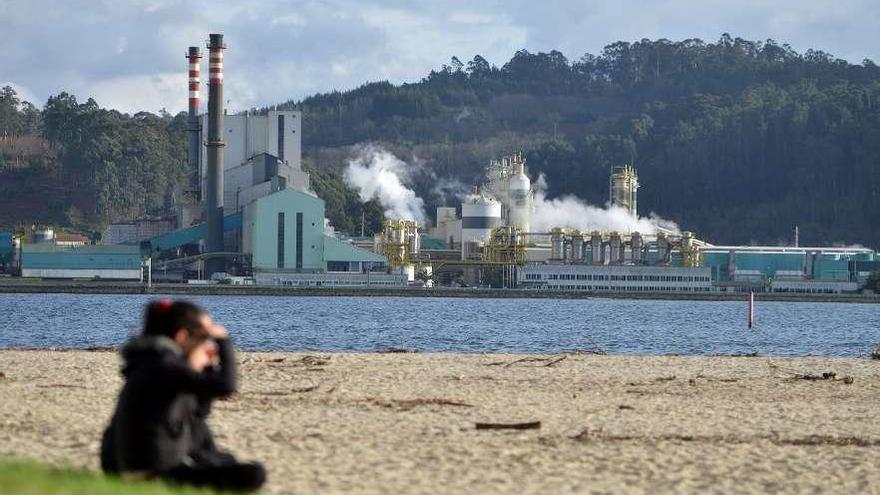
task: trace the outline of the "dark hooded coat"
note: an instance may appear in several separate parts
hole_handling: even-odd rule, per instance
[[[236,372],[232,345],[227,338],[218,341],[220,362],[218,366],[198,373],[189,366],[180,347],[171,339],[161,336],[140,336],[131,339],[121,350],[125,383],[120,393],[116,409],[102,440],[101,463],[105,473],[140,472],[151,474],[161,474],[181,465],[197,466],[218,465],[234,462],[234,457],[217,450],[205,420],[210,410],[211,400],[231,395],[236,389]]]

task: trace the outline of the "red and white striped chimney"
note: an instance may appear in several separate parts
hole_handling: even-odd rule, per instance
[[[189,79],[188,88],[189,86],[189,115],[198,114],[200,102],[200,62],[201,56],[199,47],[189,47],[187,58],[188,59]]]
[[[200,102],[200,67],[201,53],[198,46],[190,46],[187,54],[188,66],[188,149],[189,187],[196,198],[201,198],[201,128],[198,115]]]
[[[225,46],[222,42],[222,35],[211,35],[212,37],[209,47],[209,84],[223,84],[223,55]],[[212,38],[216,36],[220,37],[218,39]]]

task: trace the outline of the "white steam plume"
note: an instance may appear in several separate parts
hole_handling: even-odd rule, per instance
[[[347,185],[357,189],[361,201],[378,200],[385,210],[385,218],[411,220],[423,225],[425,221],[424,201],[411,189],[405,184],[408,178],[410,166],[383,148],[373,145],[360,147],[357,157],[349,163],[344,173],[344,178]]]
[[[661,218],[653,214],[646,218],[633,215],[621,207],[608,205],[604,208],[591,205],[574,196],[566,196],[550,199],[546,197],[547,182],[542,173],[534,186],[533,210],[530,229],[534,232],[548,232],[555,227],[576,229],[587,232],[595,230],[602,231],[616,231],[625,233],[638,232],[651,235],[661,229],[678,232],[679,228],[675,223]]]

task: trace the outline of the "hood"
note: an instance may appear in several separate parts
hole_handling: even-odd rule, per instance
[[[159,361],[165,358],[170,357],[182,359],[184,355],[183,351],[178,344],[166,336],[137,336],[132,338],[121,348],[120,353],[123,361],[122,368],[122,374],[127,376],[133,369],[143,363]]]

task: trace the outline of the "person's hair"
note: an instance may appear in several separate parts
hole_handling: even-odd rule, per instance
[[[202,327],[201,317],[205,314],[204,310],[195,304],[187,301],[171,301],[166,299],[149,302],[145,308],[143,335],[148,336],[165,336],[173,339],[180,329],[185,329],[192,338],[207,338],[207,333]]]

